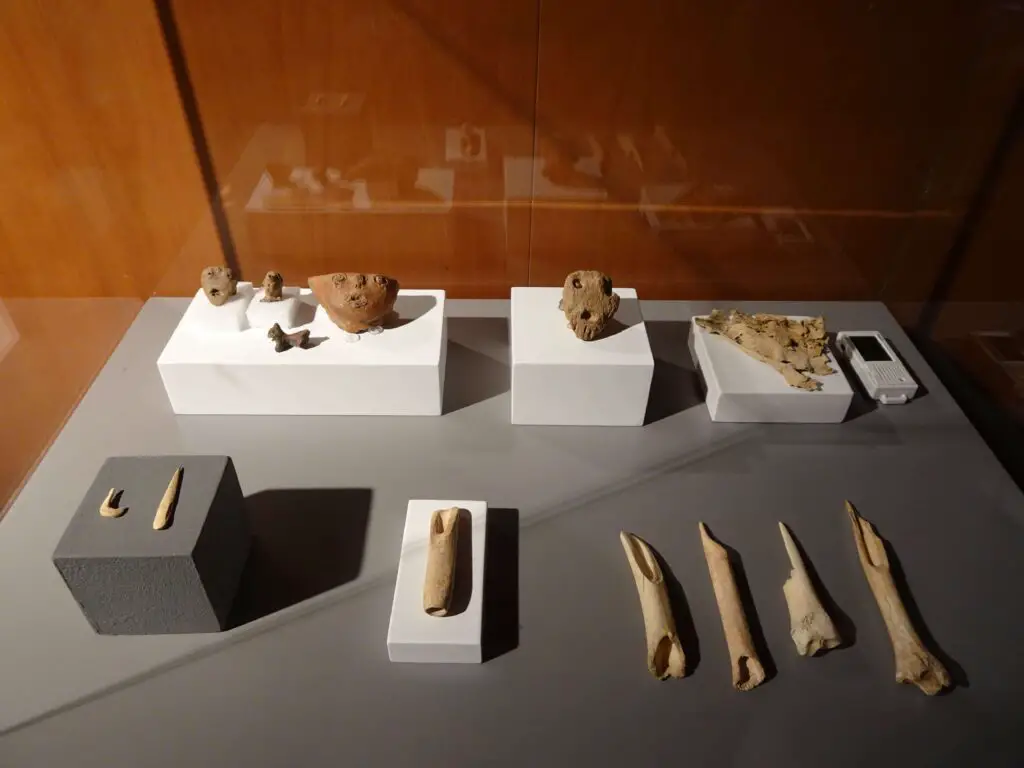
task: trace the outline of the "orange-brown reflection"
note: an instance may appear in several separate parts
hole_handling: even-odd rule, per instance
[[[277,268],[290,284],[301,284],[307,275],[340,270],[381,271],[399,276],[408,287],[445,287],[455,295],[504,295],[511,284],[526,282],[529,217],[508,217],[504,205],[504,155],[530,155],[533,139],[537,9],[535,0],[494,5],[451,0],[435,2],[352,0],[295,3],[279,0],[209,4],[198,0],[175,0],[173,7],[243,275],[249,277]],[[490,206],[460,206],[461,201],[486,201]]]
[[[0,510],[4,509],[64,423],[131,323],[143,303],[137,299],[31,299],[17,298],[0,301],[0,399],[9,406],[0,410],[0,432],[10,437],[0,442]],[[69,336],[68,328],[74,328],[73,337]]]

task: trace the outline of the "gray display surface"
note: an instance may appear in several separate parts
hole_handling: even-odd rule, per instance
[[[171,456],[117,457],[107,459],[79,506],[53,554],[53,561],[89,621],[103,635],[218,632],[225,626],[249,549],[249,535],[244,522],[241,491],[231,458],[223,456]],[[170,525],[155,532],[152,519],[178,467],[183,472]],[[97,510],[111,488],[122,491],[118,506],[127,510],[115,519],[101,516]]]
[[[0,766],[634,765],[1020,765],[1024,710],[1016,690],[1024,670],[1024,621],[1018,611],[1024,575],[1024,498],[881,304],[740,303],[742,309],[826,315],[831,330],[877,328],[890,338],[925,389],[909,406],[875,406],[858,394],[851,417],[842,425],[713,424],[701,402],[687,347],[688,317],[711,309],[708,302],[642,302],[656,363],[648,425],[642,428],[530,427],[509,425],[506,302],[450,302],[448,370],[443,417],[174,417],[154,364],[188,300],[150,299],[0,526],[0,609],[3,620]],[[48,557],[105,456],[173,453],[227,454],[234,458],[256,537],[236,628],[218,636],[97,637],[85,623]],[[408,498],[484,498],[490,506],[485,631],[494,658],[480,666],[390,664],[385,637]],[[960,686],[935,699],[893,681],[892,649],[861,570],[842,503],[848,497],[892,545],[909,586],[911,611]],[[739,553],[774,677],[751,693],[731,689],[726,646],[697,530],[698,519]],[[649,540],[674,573],[677,617],[692,673],[686,679],[658,683],[647,673],[640,603],[617,534],[623,528]],[[818,660],[795,655],[782,588],[790,567],[775,522],[788,523],[820,577],[839,624],[855,642]]]

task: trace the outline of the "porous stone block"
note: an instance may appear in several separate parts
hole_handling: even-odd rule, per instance
[[[103,465],[67,527],[53,554],[54,564],[89,623],[98,633],[121,635],[217,632],[225,627],[247,557],[250,540],[239,482],[231,459],[226,456],[147,456],[139,457],[110,457]],[[153,518],[176,468],[183,467],[177,502],[168,528],[153,530]],[[118,517],[103,517],[98,510],[112,487],[122,492],[117,504],[127,510]]]

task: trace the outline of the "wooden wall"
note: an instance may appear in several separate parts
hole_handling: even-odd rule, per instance
[[[208,218],[208,209],[153,5],[136,0],[9,0],[0,5],[0,168],[0,295],[18,297],[147,297],[178,255],[192,230]]]

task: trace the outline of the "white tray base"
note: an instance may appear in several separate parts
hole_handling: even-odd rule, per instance
[[[707,386],[707,405],[712,420],[718,422],[794,423],[838,423],[843,421],[853,399],[853,392],[830,348],[827,353],[835,374],[815,378],[823,384],[823,388],[816,392],[801,390],[787,385],[783,377],[771,367],[752,358],[727,340],[707,331],[691,320],[692,348],[696,364],[702,372]]]
[[[387,641],[389,659],[393,662],[441,663],[482,663],[482,634],[484,567],[487,513],[487,503],[482,501],[434,500],[409,500]],[[471,591],[465,609],[460,614],[443,617],[430,616],[423,610],[423,587],[427,561],[427,547],[430,517],[435,510],[456,507],[469,511],[472,535],[465,541],[465,529],[460,529],[459,548],[469,545],[471,549]],[[466,560],[457,557],[456,582],[466,577],[459,568]],[[460,587],[456,584],[456,595]]]
[[[635,290],[628,288],[614,288],[621,298],[619,310],[602,336],[590,342],[579,340],[567,325],[563,312],[558,309],[562,288],[517,288],[511,290],[511,423],[527,425],[641,426],[644,421],[654,366],[654,361]]]
[[[305,415],[437,415],[441,413],[447,341],[443,291],[401,290],[395,308],[400,320],[379,334],[347,334],[331,322],[307,288],[298,292],[296,328],[308,328],[316,347],[276,353],[264,327],[226,333],[209,332],[210,325],[186,322],[197,305],[212,308],[200,291],[158,359],[158,368],[175,414]]]

